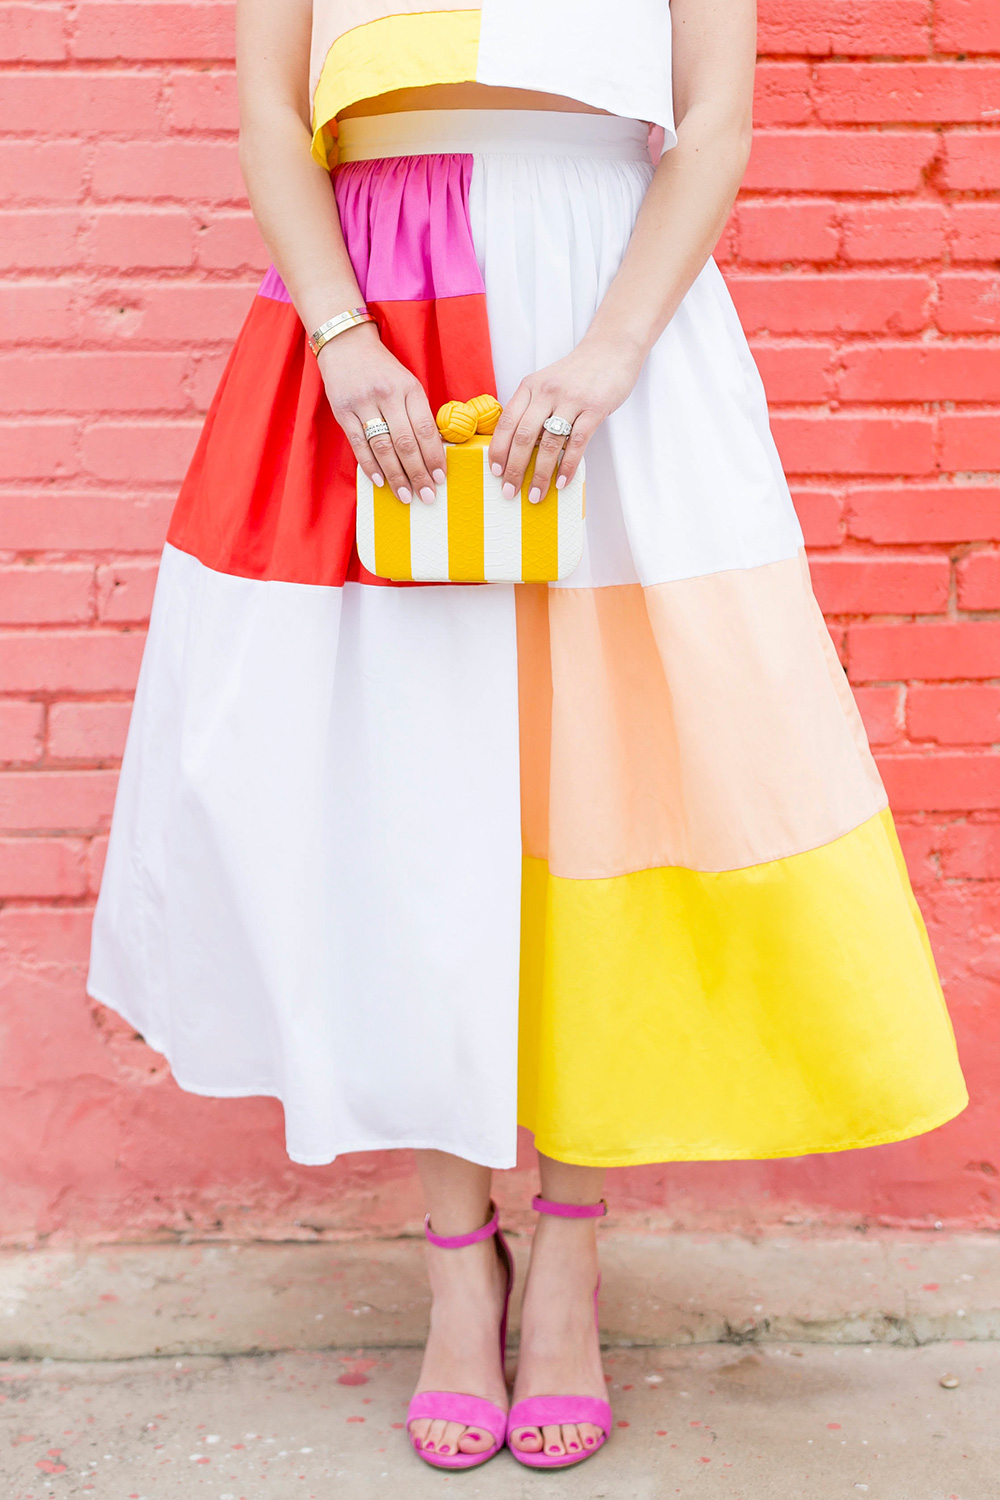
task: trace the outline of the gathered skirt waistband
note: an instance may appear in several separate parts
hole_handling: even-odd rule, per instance
[[[338,163],[398,156],[450,153],[575,156],[593,159],[650,162],[647,125],[641,121],[610,115],[560,111],[488,109],[412,110],[339,121]]]

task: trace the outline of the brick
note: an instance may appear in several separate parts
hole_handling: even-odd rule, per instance
[[[233,7],[227,4],[195,3],[191,4],[151,3],[130,4],[120,0],[110,3],[84,3],[77,6],[72,49],[73,56],[79,59],[172,60],[232,60],[234,50]]]
[[[798,488],[792,491],[792,497],[807,547],[826,548],[839,546],[843,539],[842,514],[844,501],[839,493],[830,490]]]
[[[195,410],[202,414],[206,413],[220,381],[229,356],[227,351],[221,351],[217,354],[199,354],[194,356],[187,386]]]
[[[728,274],[727,281],[742,322],[748,334],[865,333],[902,333],[918,331],[925,326],[932,283],[927,276],[882,273],[822,274],[758,274],[741,272]]]
[[[828,123],[925,123],[936,124],[986,120],[1000,95],[1000,63],[958,64],[951,62],[899,63],[824,63],[816,69],[814,88],[817,118]]]
[[[847,633],[850,679],[854,682],[876,682],[915,679],[950,680],[1000,677],[1000,621],[881,624],[861,623],[849,626]]]
[[[184,476],[200,432],[200,424],[196,422],[137,421],[133,422],[98,422],[86,429],[82,441],[82,463],[86,471],[101,480],[151,482],[178,482]]]
[[[78,831],[104,830],[109,826],[117,777],[113,770],[80,771],[54,771],[16,771],[0,773],[0,828],[11,832]]]
[[[19,202],[74,201],[81,195],[84,181],[85,155],[83,147],[77,143],[24,141],[9,139],[0,143],[0,180],[3,184],[4,199],[7,206]]]
[[[1000,53],[1000,12],[992,0],[935,0],[933,31],[935,49],[944,52]]]
[[[72,287],[64,283],[18,281],[0,285],[0,346],[25,342],[35,343],[72,338],[75,330],[73,312],[74,296]]]
[[[818,559],[811,561],[811,574],[815,591],[822,609],[829,614],[917,614],[942,612],[947,608],[951,567],[946,556],[888,558],[881,556],[861,555]]]
[[[860,687],[853,691],[869,740],[872,745],[889,745],[900,739],[903,731],[903,717],[902,708],[903,690],[897,687]]]
[[[86,965],[89,954],[92,911],[85,908],[53,908],[41,906],[21,906],[0,909],[0,949],[9,959],[35,968],[39,966],[81,966]]]
[[[51,5],[7,3],[0,6],[0,62],[46,62],[63,60],[67,51],[64,33],[65,8],[61,3]]]
[[[758,36],[760,52],[771,54],[844,55],[926,55],[930,46],[930,6],[927,0],[879,0],[875,5],[869,0],[761,0]]]
[[[147,206],[140,210],[116,210],[100,212],[94,218],[87,237],[86,262],[91,265],[116,270],[126,266],[131,270],[186,268],[194,264],[195,246],[194,226],[188,214],[182,211],[157,211]]]
[[[947,830],[942,841],[940,855],[942,874],[950,879],[1000,880],[1000,822],[952,824]]]
[[[833,394],[833,379],[832,368],[834,353],[832,345],[804,343],[771,344],[756,342],[752,346],[752,352],[765,386],[769,400],[776,402],[822,402]]]
[[[224,344],[228,350],[250,308],[258,284],[241,282],[220,284],[139,282],[122,286],[114,300],[98,302],[85,311],[85,326],[92,337],[112,342],[117,350],[125,339],[159,346],[203,346],[207,343]]]
[[[19,624],[84,623],[94,618],[94,571],[92,567],[77,564],[57,565],[16,564],[9,566],[0,566],[0,624]]]
[[[34,69],[18,74],[6,74],[0,97],[0,131],[29,134],[34,140],[46,136],[89,135],[112,133],[134,135],[142,122],[155,118],[160,90],[159,79],[148,73],[44,71]]]
[[[897,822],[896,829],[911,882],[917,888],[936,885],[940,878],[936,862],[940,830],[933,825],[925,823],[911,824]]]
[[[131,711],[131,702],[90,702],[56,702],[49,708],[47,746],[49,758],[65,761],[105,762],[119,760],[123,752]]]
[[[955,131],[946,133],[941,167],[941,186],[958,191],[988,191],[1000,187],[1000,132],[990,131]],[[994,96],[994,105],[1000,97],[999,90]]]
[[[166,96],[167,118],[171,129],[178,131],[237,131],[239,124],[235,70],[224,71],[172,72],[166,80]]]
[[[89,629],[74,631],[61,630],[6,632],[0,634],[0,692],[104,693],[117,691],[130,692],[134,689],[144,642],[143,632],[120,632]]]
[[[73,473],[76,468],[75,450],[78,434],[76,425],[66,422],[31,422],[21,419],[12,423],[0,422],[0,480],[21,480],[54,478]]]
[[[1000,408],[986,413],[955,411],[942,413],[939,420],[941,439],[940,463],[943,470],[951,472],[979,472],[1000,470]],[[1000,509],[1000,490],[997,490],[997,502]]]
[[[148,200],[176,199],[184,203],[196,201],[245,203],[246,194],[239,168],[235,143],[173,139],[168,141],[122,143],[110,142],[104,145],[94,163],[92,190],[96,199]]]
[[[145,623],[149,617],[158,571],[158,563],[155,559],[129,562],[119,562],[99,567],[97,572],[98,619],[110,623]]]
[[[952,259],[958,261],[1000,261],[1000,202],[968,202],[953,204],[951,210],[950,240]]]
[[[958,604],[961,609],[978,610],[1000,610],[1000,550],[975,551],[960,561],[956,571]]]
[[[930,131],[836,132],[825,130],[772,130],[762,131],[756,134],[744,185],[747,190],[768,191],[897,193],[917,190],[938,149],[938,137]]]
[[[30,763],[41,758],[43,747],[45,710],[41,703],[10,699],[0,699],[0,762],[11,763]]]
[[[1000,742],[1000,687],[986,684],[959,684],[955,685],[914,685],[907,690],[906,709],[907,732],[910,739],[917,741],[928,740],[947,745],[989,745]]]
[[[847,528],[850,535],[858,539],[883,544],[914,543],[949,543],[990,540],[996,535],[1000,502],[994,486],[973,487],[941,485],[924,487],[856,489],[847,501]]]
[[[942,204],[919,201],[894,203],[865,203],[846,207],[843,216],[843,258],[849,262],[927,261],[939,259],[944,249],[948,214]]]
[[[0,495],[0,551],[29,552],[47,551],[101,551],[149,553],[161,548],[175,500],[174,490],[165,495],[144,494],[133,485],[125,494],[111,494],[103,492],[15,493]]]
[[[0,213],[0,268],[7,270],[22,270],[60,268],[75,261],[77,253],[76,242],[81,229],[82,217],[78,211],[45,210],[35,211]]]
[[[804,124],[814,114],[810,93],[812,75],[810,65],[801,62],[787,63],[761,61],[756,69],[753,109],[754,124],[758,126]]]
[[[263,274],[269,262],[269,256],[250,212],[233,212],[211,216],[197,225],[196,248],[198,264],[206,269],[233,271],[251,269]]]
[[[177,354],[120,352],[114,354],[92,353],[35,353],[29,360],[18,354],[0,357],[0,405],[9,412],[136,410],[181,410],[189,403],[181,385],[185,371],[185,358]]]
[[[790,473],[917,475],[932,471],[935,463],[933,443],[934,429],[932,419],[914,415],[884,416],[878,413],[835,413],[803,414],[778,411],[772,416],[772,430],[786,471]]]
[[[83,896],[88,889],[89,879],[86,845],[81,839],[23,838],[0,838],[0,898],[38,899]]]
[[[867,344],[844,350],[841,355],[841,371],[837,384],[838,395],[845,400],[900,402],[1000,400],[1000,344],[933,344],[912,342],[896,344]]]
[[[960,812],[972,809],[992,809],[1000,807],[1000,756],[986,752],[947,752],[930,755],[883,754],[876,757],[892,809],[899,812]]]
[[[758,200],[740,202],[737,209],[737,229],[738,249],[741,260],[765,263],[798,262],[825,262],[835,260],[838,254],[840,236],[836,221],[837,204],[830,200],[788,202]]]
[[[951,333],[970,332],[975,333],[1000,332],[1000,273],[953,272],[942,274],[939,280],[939,301],[935,316],[936,325],[941,331]]]
[[[88,840],[87,859],[88,889],[96,897],[99,891],[107,854],[109,840],[107,835],[97,835]]]

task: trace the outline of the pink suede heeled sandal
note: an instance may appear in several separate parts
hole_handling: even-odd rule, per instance
[[[507,1422],[507,1445],[513,1457],[524,1466],[540,1468],[565,1467],[582,1462],[591,1457],[607,1442],[612,1426],[612,1408],[606,1400],[579,1396],[540,1396],[521,1399],[511,1408]],[[593,1445],[578,1454],[552,1454],[527,1452],[513,1445],[511,1441],[514,1432],[523,1428],[582,1423],[590,1424],[602,1428],[601,1435]],[[605,1201],[591,1205],[573,1205],[557,1203],[535,1195],[531,1207],[537,1212],[565,1218],[593,1218],[605,1216],[607,1209]],[[594,1293],[595,1324],[598,1324],[598,1299],[601,1281],[599,1276]]]
[[[506,1439],[506,1412],[496,1404],[484,1398],[454,1392],[424,1391],[413,1396],[408,1409],[405,1430],[415,1453],[431,1466],[446,1469],[465,1469],[484,1464],[503,1447]],[[483,1428],[493,1439],[493,1446],[483,1452],[443,1454],[436,1450],[425,1450],[410,1433],[410,1422],[422,1419],[456,1422],[468,1427]],[[435,1234],[431,1229],[429,1214],[425,1219],[425,1235],[429,1242],[440,1248],[456,1250],[494,1236],[506,1270],[507,1280],[499,1333],[501,1368],[505,1362],[509,1302],[514,1279],[514,1263],[508,1244],[499,1227],[498,1210],[491,1200],[491,1217],[486,1225],[465,1235],[446,1237]]]

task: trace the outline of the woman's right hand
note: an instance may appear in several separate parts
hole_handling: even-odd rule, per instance
[[[415,494],[428,504],[435,500],[435,486],[445,482],[445,450],[424,390],[417,378],[382,344],[375,325],[369,322],[338,335],[321,348],[318,363],[332,411],[345,433],[361,468],[376,487],[386,482],[398,498],[408,505]],[[389,425],[390,434],[366,439],[363,424],[381,418]]]

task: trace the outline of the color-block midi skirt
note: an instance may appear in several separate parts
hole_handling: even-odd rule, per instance
[[[182,1088],[211,1096],[272,1095],[283,1101],[290,1157],[313,1164],[359,1148],[434,1147],[499,1168],[513,1165],[518,1121],[552,1157],[584,1165],[794,1155],[893,1141],[938,1126],[967,1103],[951,1027],[882,788],[851,693],[812,593],[799,527],[769,432],[763,389],[719,271],[709,262],[648,358],[634,392],[597,432],[587,453],[587,537],[582,565],[559,585],[385,583],[362,569],[354,545],[355,467],[282,282],[268,272],[233,350],[168,531],[95,922],[89,987],[166,1055]],[[620,262],[651,173],[644,125],[612,116],[429,111],[345,123],[334,183],[348,248],[385,342],[425,383],[432,405],[493,391],[507,400],[523,375],[566,354],[581,337]],[[408,509],[412,557],[434,560],[445,539],[432,505]]]

